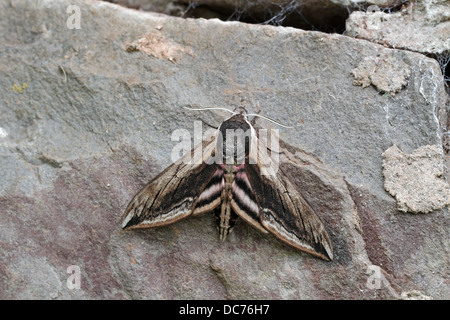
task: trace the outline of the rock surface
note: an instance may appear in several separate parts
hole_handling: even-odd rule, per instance
[[[448,299],[449,221],[447,207],[425,215],[398,213],[396,200],[384,190],[382,153],[394,144],[407,154],[427,144],[442,149],[441,127],[446,121],[446,96],[438,63],[418,53],[392,49],[349,37],[278,27],[177,18],[131,10],[104,2],[84,1],[33,2],[23,0],[0,2],[0,142],[0,298],[5,299],[227,299],[377,299],[400,298],[413,291],[435,299]],[[216,127],[228,114],[219,112],[196,112],[183,109],[186,104],[235,107],[244,104],[250,113],[259,112],[295,129],[281,129],[281,136],[292,160],[283,163],[293,182],[325,222],[333,242],[335,258],[332,262],[322,261],[285,245],[271,236],[264,235],[240,222],[225,243],[219,243],[213,216],[207,215],[186,219],[170,226],[134,232],[121,232],[120,225],[123,211],[135,192],[170,163],[172,131],[179,128],[193,129],[193,121],[199,119]],[[380,56],[399,61],[410,70],[406,84],[393,95],[380,93],[374,86],[355,86],[352,71],[366,58]],[[73,281],[70,266],[79,266],[80,289]],[[139,39],[147,39],[150,45],[148,53],[141,49]],[[273,124],[258,119],[258,125],[270,128]]]
[[[382,93],[387,93],[394,94],[407,85],[411,73],[408,65],[402,61],[398,60],[387,55],[383,56],[371,57],[364,58],[360,63],[357,68],[353,69],[351,72],[355,78],[354,85],[360,85],[364,88],[373,85],[379,91]]]
[[[393,48],[405,49],[426,54],[442,55],[450,52],[450,1],[423,0],[411,3],[409,7],[394,13],[388,13],[380,11],[370,12],[355,11],[350,16],[346,23],[346,34],[355,37],[386,45]]]
[[[385,178],[385,189],[397,199],[398,207],[400,211],[416,213],[422,212],[427,213],[444,207],[450,205],[450,190],[444,175],[444,158],[441,149],[434,145],[430,146],[423,146],[406,155],[396,146],[392,146],[383,153],[383,174]]]

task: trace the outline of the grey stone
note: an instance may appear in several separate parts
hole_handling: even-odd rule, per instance
[[[437,62],[420,54],[392,49],[349,37],[286,28],[198,19],[183,19],[136,11],[103,2],[83,1],[33,2],[20,0],[0,2],[0,128],[0,252],[0,299],[40,298],[57,299],[221,299],[232,298],[323,299],[398,298],[401,292],[416,290],[436,299],[448,298],[450,289],[444,285],[448,263],[448,212],[445,208],[428,215],[407,215],[398,213],[395,199],[384,190],[381,153],[395,144],[407,154],[424,145],[442,146],[441,126],[446,120],[446,96]],[[170,164],[171,151],[176,142],[170,138],[174,129],[185,128],[192,132],[194,119],[216,127],[229,114],[221,111],[194,112],[181,108],[188,104],[234,108],[244,105],[250,113],[258,112],[294,128],[280,130],[286,151],[283,165],[293,182],[324,221],[333,241],[335,260],[325,262],[287,246],[269,235],[264,235],[240,222],[225,243],[219,243],[212,215],[188,218],[170,226],[134,232],[122,232],[120,226],[123,212],[129,200],[146,182]],[[364,58],[379,56],[403,63],[411,70],[406,84],[394,96],[381,94],[374,86],[355,86],[352,72]],[[80,266],[81,286],[79,290],[67,288],[67,266]],[[379,266],[384,278],[380,287],[371,287],[368,266]],[[81,14],[80,29],[69,29],[65,21],[75,14],[71,5],[78,6]],[[270,128],[276,125],[259,119],[257,125]],[[163,48],[179,48],[174,51],[157,50]]]
[[[385,178],[385,187],[388,192],[397,199],[398,207],[400,211],[416,213],[422,212],[427,213],[437,209],[440,209],[450,204],[450,190],[447,182],[444,176],[444,160],[442,150],[435,145],[423,146],[415,150],[410,154],[404,154],[397,146],[392,146],[383,153],[383,174]]]
[[[360,63],[357,68],[353,69],[351,72],[355,78],[354,85],[360,85],[364,88],[373,85],[381,92],[394,94],[407,85],[407,80],[411,74],[409,66],[404,62],[388,56],[382,57],[365,57]]]
[[[404,300],[432,300],[432,297],[427,296],[417,290],[414,290],[410,292],[404,292],[401,294],[401,298]]]
[[[424,9],[426,20],[431,23],[438,24],[443,22],[450,21],[450,0],[421,0],[418,6],[422,5]]]
[[[450,52],[450,1],[444,1],[426,0],[428,1],[410,2],[409,7],[395,13],[354,11],[346,21],[346,34],[350,36],[367,40],[394,48],[404,49],[427,54],[441,55]]]

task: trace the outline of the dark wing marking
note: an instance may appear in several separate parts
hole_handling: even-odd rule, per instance
[[[255,196],[253,192],[248,178],[243,165],[241,165],[236,172],[234,179],[232,183],[232,195],[231,206],[235,213],[245,221],[257,229],[264,233],[268,233],[268,231],[261,225],[260,221],[260,217],[259,208]]]
[[[205,188],[213,178],[218,166],[216,165],[207,165],[205,162],[213,155],[215,146],[214,140],[213,140],[198,145],[189,153],[167,168],[144,187],[135,195],[126,208],[123,219],[122,228],[126,229],[145,228],[166,225],[175,222],[192,214],[195,208],[195,203]],[[203,148],[201,153],[199,148]],[[202,212],[196,212],[197,215]]]
[[[286,176],[282,173],[281,168],[276,173],[269,175],[261,174],[260,164],[245,164],[245,170],[251,187],[257,203],[260,209],[260,221],[264,228],[281,240],[292,246],[326,260],[333,260],[333,255],[332,246],[330,238],[320,218],[303,198]]]
[[[217,168],[212,177],[207,185],[201,193],[196,201],[195,208],[192,215],[197,215],[203,213],[212,211],[219,206],[222,200],[221,195],[225,185],[224,170],[219,166],[212,166]]]

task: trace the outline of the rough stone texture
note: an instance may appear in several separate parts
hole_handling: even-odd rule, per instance
[[[346,21],[346,34],[353,37],[360,38],[385,45],[394,48],[405,49],[422,53],[438,55],[446,53],[450,51],[450,1],[425,0],[418,2],[415,1],[410,3],[409,7],[394,13],[387,13],[380,11],[372,12],[354,11]]]
[[[450,204],[450,190],[447,182],[444,176],[444,162],[442,150],[433,144],[432,146],[423,146],[415,150],[410,154],[404,154],[397,146],[392,146],[383,153],[383,174],[385,178],[385,189],[397,199],[398,206],[398,210],[406,212],[418,213],[420,212],[427,213],[441,208]]]
[[[186,48],[177,44],[178,43],[174,43],[169,39],[165,39],[158,31],[145,35],[145,36],[126,45],[126,50],[129,52],[140,51],[156,58],[165,59],[169,61],[174,63],[181,62],[182,57],[187,53],[191,55],[193,54],[189,47]],[[158,30],[163,27],[157,27]]]
[[[401,294],[401,298],[404,300],[432,300],[432,297],[427,296],[422,294],[420,291],[414,290],[410,292],[404,292]]]
[[[408,81],[407,81],[411,73],[409,66],[404,62],[388,56],[387,55],[383,57],[365,57],[360,63],[357,68],[353,69],[351,72],[355,78],[354,85],[360,85],[364,88],[373,85],[381,92],[394,94],[407,85]]]
[[[423,7],[425,12],[425,17],[428,22],[436,24],[448,21],[450,21],[450,0],[421,0],[420,3]]]
[[[446,122],[445,106],[446,96],[438,63],[420,54],[390,49],[350,37],[278,27],[175,18],[130,10],[104,2],[86,1],[0,1],[0,176],[0,299],[146,299],[216,298],[341,299],[400,298],[402,292],[420,291],[424,295],[437,299],[449,298],[448,274],[449,238],[447,208],[425,215],[399,214],[396,208],[396,201],[385,191],[382,170],[382,152],[395,144],[407,154],[424,145],[442,146],[441,124]],[[227,113],[188,111],[180,107],[187,104],[236,107],[244,104],[251,113],[257,112],[296,128],[280,130],[287,151],[283,164],[295,184],[324,220],[333,242],[335,258],[332,262],[325,262],[289,247],[272,237],[262,234],[240,222],[225,243],[219,243],[212,216],[206,215],[187,219],[166,227],[133,232],[121,232],[120,223],[124,209],[135,192],[171,162],[171,132],[179,128],[193,129],[193,121],[199,119],[217,127]],[[352,72],[365,57],[387,56],[407,64],[411,72],[406,86],[394,96],[381,94],[373,87],[354,86]],[[157,44],[180,48],[175,59],[127,49],[130,44],[149,35],[158,36]],[[70,4],[81,8],[81,29],[67,29],[66,20],[72,13],[66,13]],[[81,289],[67,288],[67,268],[72,265],[80,266]],[[383,280],[378,288],[370,285],[369,266],[380,266]],[[272,127],[272,123],[260,121],[259,126]]]

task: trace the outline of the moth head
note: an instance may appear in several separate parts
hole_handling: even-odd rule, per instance
[[[247,113],[245,108],[243,107],[238,107],[234,109],[233,113],[236,114],[241,115],[246,117]]]

